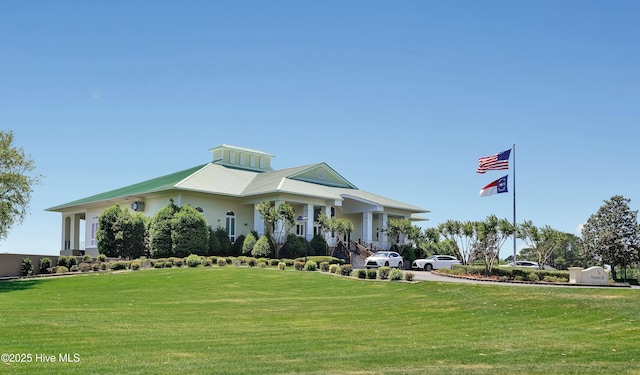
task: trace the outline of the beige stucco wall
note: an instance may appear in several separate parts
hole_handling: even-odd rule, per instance
[[[35,255],[13,254],[0,254],[0,278],[7,277],[20,276],[20,271],[23,259],[28,257],[30,258],[34,269],[34,274],[38,274],[39,269],[40,265],[40,259],[46,257],[50,259],[52,266],[56,266],[58,256],[44,255]]]

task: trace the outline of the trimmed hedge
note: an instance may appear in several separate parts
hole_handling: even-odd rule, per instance
[[[528,281],[536,282],[540,280],[548,281],[551,280],[563,280],[561,281],[552,281],[555,282],[569,282],[569,272],[562,270],[541,270],[529,268],[518,268],[494,266],[491,272],[491,276],[495,276],[509,280]],[[484,266],[468,265],[455,265],[450,269],[439,269],[438,272],[456,275],[485,275],[485,270]]]

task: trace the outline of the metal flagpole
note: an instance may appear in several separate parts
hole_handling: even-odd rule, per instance
[[[513,181],[513,223],[514,228],[513,241],[513,263],[515,268],[516,262],[516,241],[517,235],[516,212],[516,190],[515,167],[515,145],[514,143],[512,148],[513,154],[513,172],[512,170],[513,177],[512,181]]]

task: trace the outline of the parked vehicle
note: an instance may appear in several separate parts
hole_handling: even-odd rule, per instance
[[[452,265],[457,264],[462,264],[462,262],[455,257],[447,255],[433,255],[425,259],[416,259],[412,264],[412,269],[421,269],[425,271],[430,271],[435,269],[446,268],[451,269]]]
[[[368,257],[365,261],[365,265],[367,269],[372,268],[376,268],[384,266],[402,268],[403,264],[403,259],[399,253],[390,251],[379,251]]]

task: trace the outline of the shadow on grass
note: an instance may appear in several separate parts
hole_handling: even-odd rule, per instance
[[[24,290],[29,289],[43,282],[40,280],[28,279],[30,280],[8,280],[0,281],[0,293],[3,293]]]

